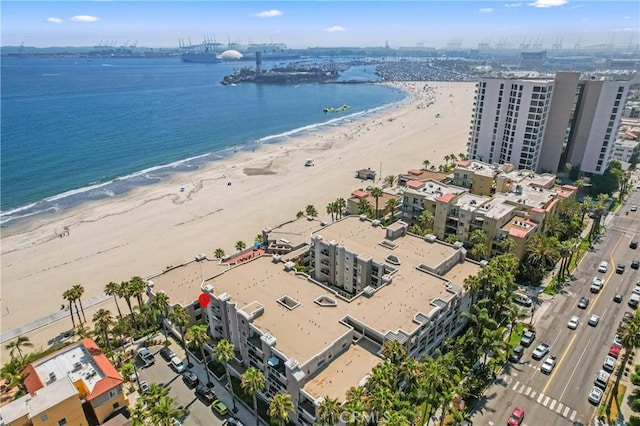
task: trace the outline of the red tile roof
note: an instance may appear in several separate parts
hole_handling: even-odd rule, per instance
[[[418,169],[411,169],[407,172],[410,174],[415,175],[420,175],[422,172],[422,170]]]
[[[95,342],[89,338],[84,338],[81,342],[92,357],[97,366],[105,377],[96,383],[91,393],[85,398],[89,401],[103,394],[124,382],[122,377]]]
[[[538,213],[543,213],[544,211],[544,209],[537,207],[536,207],[531,210]]]
[[[419,189],[423,187],[424,187],[425,183],[420,181],[413,180],[406,182],[406,186],[413,189]]]
[[[467,160],[459,160],[456,162],[458,166],[462,167],[466,167],[470,166],[471,162]]]
[[[26,366],[21,372],[29,374],[25,377],[24,383],[25,387],[30,394],[34,393],[38,390],[44,387],[44,385],[41,381],[32,363]]]
[[[455,199],[456,194],[450,193],[449,194],[445,194],[437,198],[436,200],[445,203],[449,203],[454,197]]]
[[[368,193],[364,191],[360,190],[355,190],[353,191],[352,191],[351,195],[358,198],[364,198],[368,196]]]

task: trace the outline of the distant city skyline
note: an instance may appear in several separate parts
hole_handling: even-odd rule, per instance
[[[182,44],[200,44],[205,37],[224,43],[283,43],[292,48],[323,47],[374,47],[388,45],[393,48],[419,46],[441,48],[445,47],[476,48],[481,43],[494,47],[515,48],[523,47],[548,49],[555,47],[569,48],[607,45],[636,47],[640,42],[640,8],[636,0],[606,1],[533,0],[529,1],[352,1],[348,2],[316,1],[88,1],[5,1],[0,4],[2,15],[2,45],[43,47],[92,46],[102,45],[175,48]]]

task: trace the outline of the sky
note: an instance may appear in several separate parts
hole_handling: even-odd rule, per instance
[[[388,45],[393,48],[422,46],[440,48],[453,44],[467,48],[477,48],[479,43],[488,43],[494,47],[499,44],[517,48],[523,44],[538,44],[547,49],[558,43],[567,48],[612,44],[620,48],[640,44],[640,3],[636,0],[591,0],[583,1],[561,0],[497,1],[493,0],[449,1],[242,1],[129,1],[123,0],[101,1],[44,1],[4,0],[0,2],[1,20],[1,45],[45,47],[56,46],[90,46],[103,45],[176,48],[181,44],[198,44],[206,37],[224,43],[229,41],[245,45],[249,43],[283,43],[292,48],[349,46],[354,47],[371,47]]]

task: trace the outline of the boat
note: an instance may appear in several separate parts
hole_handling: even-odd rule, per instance
[[[203,52],[189,52],[183,53],[180,57],[182,61],[190,63],[219,63],[223,61],[216,53],[212,52],[205,51]]]

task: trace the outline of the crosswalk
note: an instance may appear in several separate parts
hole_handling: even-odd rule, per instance
[[[509,376],[503,378],[506,385],[508,387],[513,391],[523,395],[533,400],[539,404],[561,416],[568,419],[573,422],[577,415],[577,411],[555,399],[554,399],[547,395],[538,392],[531,387]]]

